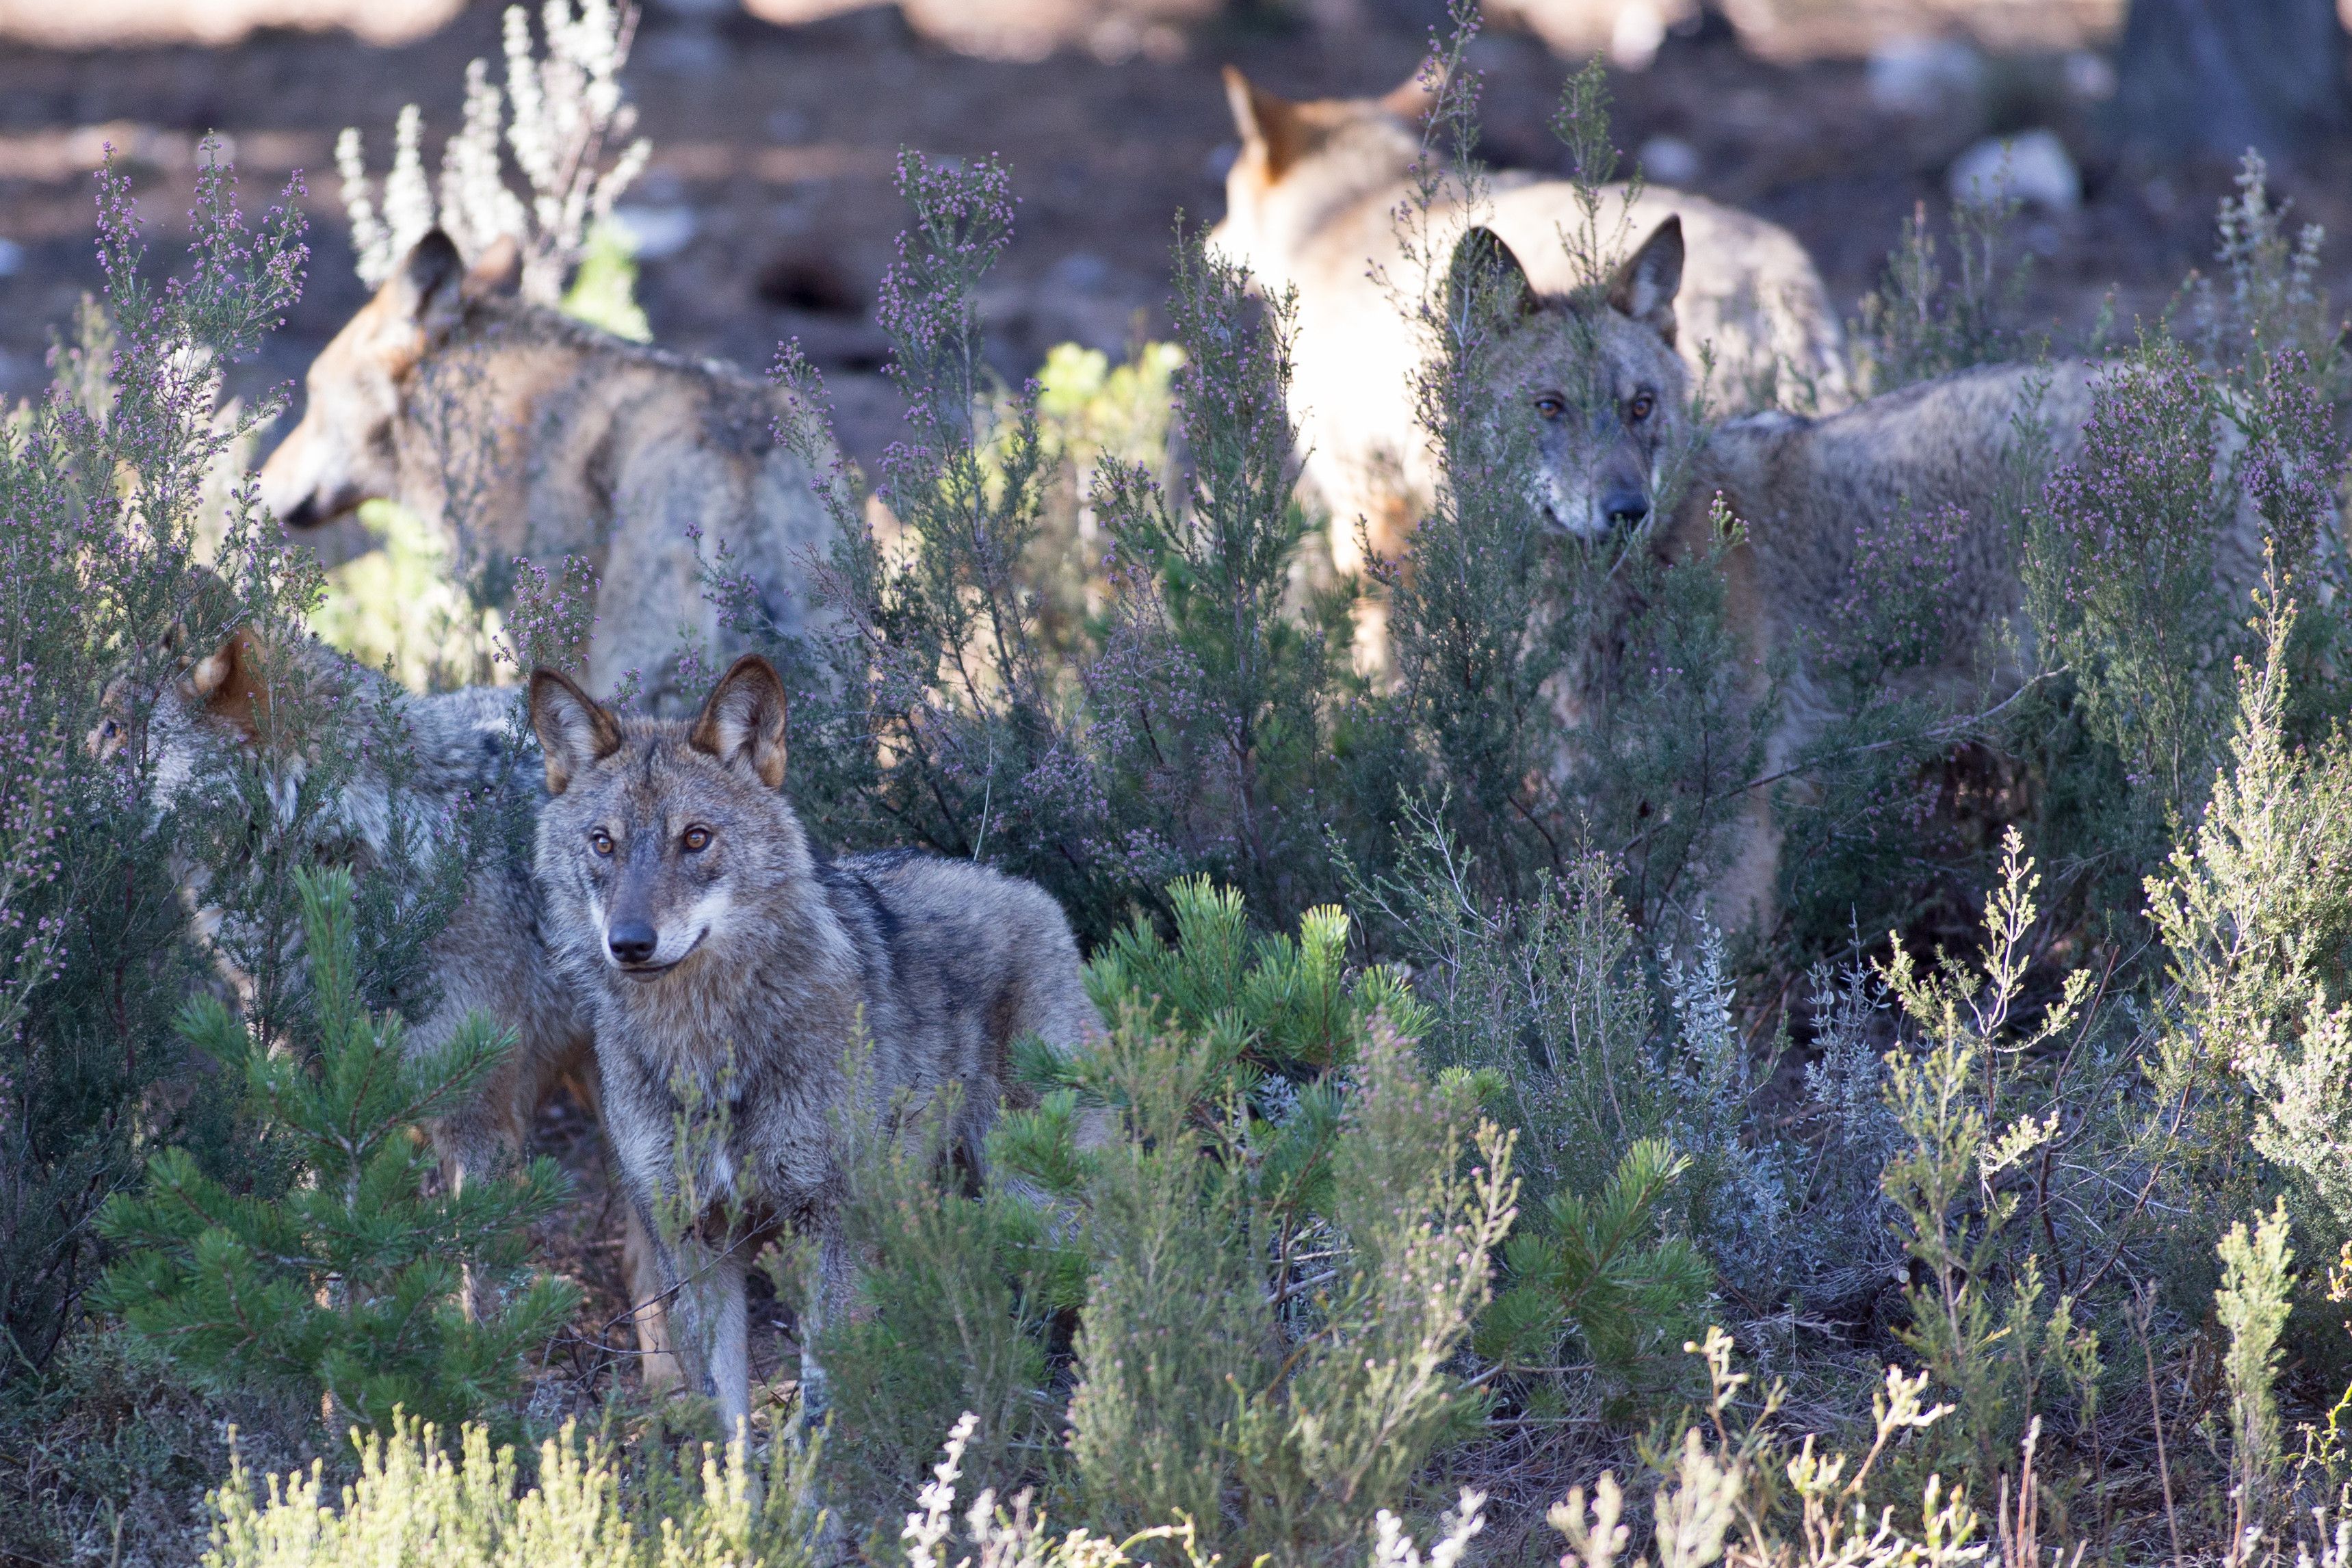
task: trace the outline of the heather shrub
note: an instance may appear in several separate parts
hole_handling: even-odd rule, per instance
[[[707,1444],[681,1450],[673,1474],[663,1458],[631,1465],[607,1435],[583,1437],[571,1421],[538,1447],[535,1468],[525,1470],[510,1445],[495,1447],[486,1428],[467,1424],[452,1453],[435,1425],[404,1415],[387,1433],[352,1434],[357,1473],[331,1505],[323,1464],[268,1476],[263,1499],[240,1457],[210,1500],[217,1516],[205,1568],[326,1568],[425,1561],[458,1568],[805,1568],[819,1559],[820,1508],[809,1470],[821,1445],[792,1432],[775,1436],[762,1462],[740,1440],[721,1450]]]
[[[346,127],[337,143],[336,157],[361,279],[372,286],[382,283],[425,233],[439,226],[471,261],[501,238],[514,241],[520,252],[523,298],[542,304],[577,306],[642,327],[624,285],[611,300],[615,272],[627,265],[625,247],[604,226],[617,199],[646,164],[651,143],[641,138],[623,145],[636,120],[619,81],[635,29],[635,9],[599,0],[548,0],[541,19],[547,56],[541,58],[524,6],[509,5],[504,14],[504,89],[489,81],[487,60],[468,64],[462,128],[446,142],[436,195],[423,169],[421,114],[414,103],[403,108],[395,124],[394,162],[380,192],[368,175],[361,132]],[[567,300],[564,285],[593,253],[598,266]],[[512,189],[505,174],[509,158],[521,175],[528,199]]]
[[[839,842],[919,842],[942,853],[987,858],[1054,889],[1085,934],[1100,937],[1176,876],[1204,871],[1237,884],[1264,909],[1295,915],[1331,888],[1323,835],[1341,773],[1332,755],[1340,654],[1330,615],[1283,612],[1304,523],[1292,501],[1284,309],[1249,301],[1238,273],[1179,237],[1173,435],[1189,460],[1173,489],[1163,465],[1096,450],[1087,503],[1104,539],[1105,600],[1077,658],[1066,658],[1068,609],[1037,578],[1061,465],[1037,387],[1001,394],[984,382],[975,289],[1011,237],[1009,177],[1000,164],[937,165],[908,153],[898,181],[916,215],[884,288],[879,319],[894,342],[893,374],[908,391],[908,436],[886,453],[875,489],[903,533],[887,551],[868,533],[853,476],[839,473],[828,489],[842,542],[820,578],[846,630],[824,644],[776,647],[785,664],[810,671],[794,720],[825,742],[798,786],[806,811]],[[822,405],[812,371],[788,349],[778,370]],[[814,453],[814,430],[782,432]]]
[[[1371,1509],[1405,1503],[1423,1461],[1475,1407],[1453,1365],[1486,1297],[1488,1260],[1514,1215],[1510,1141],[1477,1117],[1478,1079],[1456,1074],[1428,1083],[1392,1021],[1415,1016],[1395,975],[1345,970],[1346,920],[1332,910],[1309,915],[1296,939],[1254,934],[1238,897],[1194,881],[1171,890],[1180,936],[1171,945],[1139,924],[1089,965],[1089,987],[1112,1027],[1070,1059],[1033,1052],[1027,1066],[1045,1091],[1035,1109],[1006,1112],[990,1141],[990,1169],[977,1194],[961,1189],[920,1133],[866,1164],[849,1235],[868,1263],[849,1322],[828,1328],[816,1347],[835,1393],[842,1496],[869,1514],[907,1505],[921,1452],[912,1436],[938,1408],[968,1400],[961,1441],[993,1480],[1037,1484],[1101,1528],[1123,1532],[1188,1516],[1203,1548],[1314,1561],[1362,1547]]]
[[[2028,527],[2027,579],[2033,621],[2056,660],[2076,672],[2079,702],[2090,731],[2124,758],[2127,781],[2160,823],[2164,810],[2184,805],[2208,759],[2203,748],[2216,731],[2229,694],[2213,675],[2228,667],[2235,625],[2214,576],[2219,543],[2234,513],[2235,488],[2217,482],[2221,411],[2217,389],[2168,338],[2147,340],[2116,382],[2095,389],[2081,458],[2054,470]]]
[[[2343,324],[2320,278],[2324,229],[2306,223],[2290,238],[2285,226],[2288,205],[2269,191],[2267,164],[2259,153],[2250,148],[2241,161],[2234,198],[2224,197],[2217,212],[2215,273],[2192,272],[2182,291],[2188,307],[2188,323],[2182,334],[2205,365],[2217,370],[2267,361],[2291,350],[2302,355],[2306,384],[2338,403],[2348,392],[2341,338]]]
[[[1922,201],[1905,223],[1875,289],[1864,297],[1850,335],[1857,385],[1874,397],[1912,384],[1979,364],[2033,356],[2013,321],[2031,278],[2032,253],[2015,254],[2011,231],[2021,204],[2005,194],[1993,199],[1958,202],[1949,211],[1950,241],[1958,273],[1948,274]]]
[[[1108,574],[1115,545],[1095,493],[1107,462],[1138,466],[1164,489],[1178,478],[1171,443],[1175,375],[1184,362],[1183,350],[1172,342],[1141,341],[1117,364],[1103,352],[1068,342],[1050,348],[1034,378],[1037,417],[1055,466],[1029,569],[1039,595],[1043,636],[1063,659],[1083,657],[1095,648],[1112,589]]]
[[[234,864],[213,854],[231,832],[212,803],[165,799],[149,715],[153,693],[186,649],[215,647],[231,624],[282,628],[299,612],[309,579],[262,530],[246,488],[229,490],[226,518],[205,518],[206,497],[219,498],[215,459],[278,411],[267,403],[215,422],[222,363],[250,353],[293,300],[304,255],[292,190],[251,229],[235,206],[231,174],[208,152],[201,167],[187,276],[162,283],[142,274],[143,252],[125,177],[110,164],[99,176],[99,257],[108,280],[103,313],[86,310],[79,341],[56,355],[57,384],[8,426],[0,451],[0,704],[6,713],[0,805],[0,1391],[37,1378],[75,1321],[100,1257],[89,1221],[107,1195],[134,1180],[152,1140],[187,1140],[215,1159],[229,1126],[218,1100],[188,1066],[171,1023],[202,963],[178,887],[195,867]],[[216,575],[194,571],[200,531],[217,538]]]

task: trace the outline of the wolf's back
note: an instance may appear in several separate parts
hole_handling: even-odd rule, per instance
[[[1011,1045],[1032,1032],[1057,1049],[1070,1049],[1085,1036],[1095,1017],[1084,987],[1076,945],[1063,910],[1053,897],[1036,885],[968,861],[902,850],[836,858],[822,870],[829,897],[861,946],[883,960],[867,970],[887,975],[888,995],[871,999],[875,1013],[897,1013],[909,1038],[1005,1090]]]

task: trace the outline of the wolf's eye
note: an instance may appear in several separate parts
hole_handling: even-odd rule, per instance
[[[709,829],[698,826],[688,828],[682,837],[681,842],[684,848],[690,853],[698,853],[705,849],[712,838]]]
[[[1557,394],[1547,393],[1539,395],[1535,399],[1535,407],[1539,416],[1547,421],[1555,421],[1562,417],[1566,411],[1565,400]]]
[[[103,721],[99,728],[101,740],[111,741],[120,733],[120,727],[115,720],[110,718]]]
[[[614,853],[614,843],[609,834],[600,828],[590,833],[590,842],[593,849],[599,857],[609,858]]]
[[[1637,423],[1646,420],[1654,410],[1654,403],[1653,397],[1646,393],[1636,396],[1629,406],[1629,416],[1632,421]]]

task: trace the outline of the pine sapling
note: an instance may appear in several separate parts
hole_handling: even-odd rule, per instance
[[[410,1053],[398,1018],[370,1016],[359,1003],[352,880],[344,871],[298,871],[313,982],[306,1049],[271,1048],[210,996],[191,1003],[181,1026],[188,1040],[241,1079],[253,1114],[298,1173],[284,1194],[237,1194],[202,1172],[184,1149],[166,1148],[151,1160],[146,1194],[117,1196],[100,1215],[100,1231],[124,1249],[98,1298],[206,1389],[258,1388],[321,1394],[331,1422],[388,1429],[397,1408],[436,1421],[494,1414],[517,1386],[522,1357],[551,1336],[578,1302],[576,1288],[545,1275],[527,1279],[528,1226],[551,1212],[563,1194],[553,1162],[535,1160],[513,1181],[475,1181],[456,1191],[428,1191],[431,1157],[413,1129],[477,1094],[512,1039],[478,1016],[437,1055]],[[459,1303],[461,1271],[469,1268],[490,1310],[469,1320]]]

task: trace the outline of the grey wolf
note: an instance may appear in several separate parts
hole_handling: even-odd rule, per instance
[[[1496,351],[1502,401],[1537,426],[1538,500],[1551,527],[1590,547],[1620,541],[1665,560],[1688,559],[1714,545],[1712,509],[1719,499],[1744,532],[1727,558],[1726,611],[1753,702],[1776,661],[1788,670],[1777,723],[1766,741],[1766,773],[1788,768],[1829,714],[1810,661],[1832,634],[1864,530],[1904,514],[1950,513],[1964,518],[1948,580],[1937,585],[1943,623],[1941,650],[1901,680],[1951,710],[1973,695],[1999,698],[2029,676],[2032,641],[2015,542],[2004,507],[2042,466],[2074,460],[2107,367],[2084,361],[1983,366],[1921,383],[1822,417],[1759,411],[1695,434],[1688,426],[1685,368],[1671,335],[1683,248],[1677,226],[1667,223],[1621,268],[1605,302],[1541,292],[1507,245],[1477,230],[1464,241],[1505,274],[1505,298],[1517,300],[1518,321]],[[1780,837],[1762,793],[1750,790],[1732,848],[1706,879],[1714,919],[1735,928],[1761,919],[1778,885]],[[2236,585],[2261,574],[2261,521],[2242,505],[2213,565],[2220,580]],[[1559,772],[1570,772],[1595,664],[1556,696],[1568,731]],[[1696,447],[1678,498],[1657,493],[1658,454],[1686,442]]]
[[[1007,1084],[1011,1046],[1033,1032],[1057,1049],[1074,1047],[1094,1020],[1065,913],[1043,889],[975,864],[904,851],[829,858],[812,844],[784,795],[785,693],[772,666],[747,654],[719,681],[691,721],[615,715],[560,673],[541,669],[530,681],[530,715],[545,761],[549,802],[539,816],[536,856],[552,951],[592,1012],[607,1128],[669,1300],[674,1345],[693,1386],[714,1396],[730,1432],[749,1417],[749,1365],[744,1281],[751,1247],[788,1225],[817,1238],[820,1280],[813,1314],[818,1321],[845,1303],[848,1264],[836,1226],[844,1174],[835,1138],[853,1088],[848,1058],[870,1047],[861,1091],[886,1106],[955,1089],[951,1139],[973,1164]],[[679,1137],[701,1110],[723,1108],[709,1141]],[[823,1404],[822,1370],[804,1358],[803,1382],[812,1404]],[[677,1213],[690,1187],[698,1213]]]
[[[1210,235],[1212,247],[1247,268],[1268,296],[1297,291],[1290,407],[1305,450],[1305,475],[1332,511],[1332,562],[1344,574],[1362,567],[1357,520],[1375,553],[1398,556],[1435,487],[1434,463],[1416,418],[1416,382],[1431,346],[1401,301],[1421,299],[1431,260],[1441,265],[1473,223],[1489,228],[1517,254],[1541,293],[1566,296],[1582,283],[1561,237],[1583,224],[1572,184],[1505,175],[1474,213],[1456,190],[1445,191],[1415,247],[1430,261],[1409,262],[1396,215],[1411,195],[1410,171],[1422,148],[1415,124],[1429,102],[1416,83],[1378,99],[1288,102],[1227,69],[1228,99],[1243,146],[1226,178],[1228,212]],[[1821,279],[1801,245],[1777,225],[1689,194],[1653,186],[1628,204],[1624,186],[1603,187],[1602,241],[1617,229],[1646,236],[1677,216],[1693,258],[1676,304],[1679,330],[1666,334],[1686,364],[1685,386],[1713,363],[1707,392],[1719,411],[1739,412],[1785,400],[1831,409],[1848,402],[1843,334]]]
[[[492,247],[468,272],[447,237],[429,232],[309,368],[305,415],[260,468],[261,498],[284,525],[298,531],[322,528],[376,497],[400,501],[495,571],[520,555],[550,569],[570,555],[588,560],[604,584],[587,659],[591,686],[610,690],[632,669],[656,709],[674,701],[680,640],[698,642],[702,658],[721,658],[741,641],[703,592],[711,570],[749,580],[774,631],[799,634],[813,615],[803,556],[828,549],[833,528],[806,464],[773,435],[776,420],[803,418],[792,399],[716,362],[691,360],[615,338],[514,296],[519,272],[510,243]]]
[[[274,714],[284,713],[297,686],[309,704],[332,703],[338,724],[362,730],[383,719],[396,732],[350,751],[319,811],[302,822],[306,854],[365,873],[402,850],[394,828],[404,830],[407,854],[434,853],[457,828],[460,811],[494,813],[474,842],[489,846],[468,868],[464,899],[431,945],[423,969],[429,997],[404,1038],[413,1052],[438,1051],[476,1010],[514,1032],[515,1042],[470,1102],[428,1127],[446,1179],[457,1186],[511,1168],[539,1108],[568,1078],[593,1100],[596,1088],[587,1013],[547,952],[541,899],[530,865],[530,829],[546,796],[535,741],[522,722],[520,692],[483,687],[415,697],[311,637],[272,649],[251,628],[238,627],[209,652],[169,663],[160,688],[139,703],[118,678],[88,744],[102,758],[139,745],[149,759],[160,807],[220,784],[241,762],[264,768],[271,808],[288,829],[301,783],[320,760],[301,744],[268,744]],[[624,1248],[648,1385],[675,1381],[646,1247],[632,1220]],[[223,921],[210,875],[184,867],[182,884],[228,984],[244,992],[250,986],[217,943]]]

